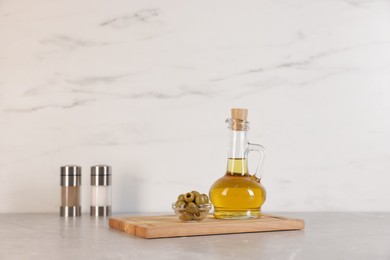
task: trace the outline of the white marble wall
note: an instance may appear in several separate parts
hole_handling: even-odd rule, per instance
[[[108,164],[113,167],[113,207],[115,212],[138,212],[167,211],[178,193],[194,189],[207,192],[213,182],[225,173],[227,132],[224,122],[231,107],[247,107],[252,125],[250,139],[267,147],[267,158],[263,180],[269,194],[263,211],[390,211],[390,0],[337,0],[323,1],[301,0],[229,1],[197,1],[57,0],[2,0],[0,7],[0,212],[59,212],[59,167],[65,164],[80,164],[83,168],[83,209],[89,211],[89,165]]]

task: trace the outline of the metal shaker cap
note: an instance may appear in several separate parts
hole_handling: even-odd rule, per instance
[[[76,165],[67,165],[61,167],[61,186],[80,186],[81,184],[81,167]]]
[[[111,166],[105,165],[96,165],[91,167],[91,185],[94,186],[107,186],[111,185],[112,179],[112,170]]]

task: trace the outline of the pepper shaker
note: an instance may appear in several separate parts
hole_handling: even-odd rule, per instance
[[[72,217],[81,216],[81,167],[73,165],[61,166],[61,177],[60,181],[61,189],[61,196],[60,217]]]
[[[112,180],[111,167],[106,165],[97,165],[91,167],[91,199],[90,216],[110,216],[112,211],[111,206],[111,192]]]

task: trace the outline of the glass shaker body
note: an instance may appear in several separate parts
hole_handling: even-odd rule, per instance
[[[91,166],[91,201],[90,216],[110,216],[112,211],[111,207],[112,199],[111,192],[112,194],[112,182],[111,167],[106,165]]]
[[[81,216],[81,167],[72,165],[61,166],[61,177],[60,181],[61,189],[61,197],[60,216],[66,217],[70,217]]]

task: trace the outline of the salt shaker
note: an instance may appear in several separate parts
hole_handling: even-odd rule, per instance
[[[61,197],[60,216],[65,217],[72,217],[81,216],[81,167],[73,165],[61,166],[61,177],[60,181],[61,189]]]
[[[112,182],[111,167],[106,165],[97,165],[91,167],[91,199],[90,216],[110,216],[112,211],[111,206],[111,192]]]

